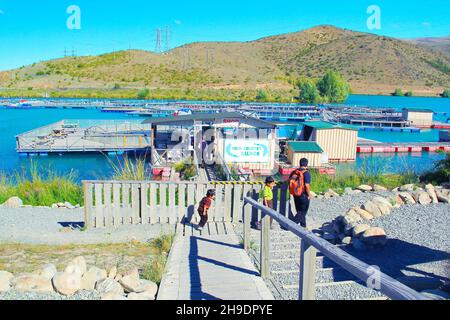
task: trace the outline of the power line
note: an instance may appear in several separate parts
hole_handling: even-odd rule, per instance
[[[161,51],[161,29],[157,28],[159,29],[155,29],[155,51],[156,53],[160,53]]]
[[[165,44],[164,51],[168,52],[171,48],[170,44],[171,36],[171,30],[169,26],[166,26],[164,30],[164,42]]]

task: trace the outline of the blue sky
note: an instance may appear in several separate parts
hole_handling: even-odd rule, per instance
[[[324,0],[320,1],[290,0],[278,0],[274,1],[256,0],[199,1],[177,0],[164,1],[144,0],[110,1],[104,0],[42,0],[36,1],[0,0],[0,70],[11,69],[39,61],[62,57],[65,49],[70,53],[74,49],[78,55],[89,55],[131,48],[136,49],[155,50],[155,29],[169,26],[171,30],[171,47],[197,41],[247,41],[270,35],[297,31],[323,24],[331,24],[339,27],[403,38],[446,36],[450,34],[449,0],[412,0],[408,1],[380,0]],[[378,5],[381,10],[381,30],[368,30],[366,21],[369,16],[366,12],[369,5]],[[69,16],[66,11],[70,5],[78,5],[81,10],[81,30],[69,30],[65,24]]]

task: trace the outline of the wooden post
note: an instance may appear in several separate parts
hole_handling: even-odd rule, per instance
[[[300,266],[299,289],[299,300],[315,300],[315,287],[316,265],[316,249],[312,246],[308,244],[303,240],[301,240],[300,251]]]
[[[251,214],[252,208],[250,204],[244,203],[243,208],[243,224],[244,250],[248,251],[250,247],[250,234],[251,218]]]
[[[270,216],[262,212],[261,231],[261,239],[260,244],[261,242],[260,253],[260,270],[262,278],[267,279],[270,277],[270,250],[269,246],[270,246],[269,240],[270,222]]]
[[[86,229],[88,229],[92,228],[92,202],[93,198],[92,189],[92,184],[90,183],[83,183],[84,191],[84,208],[85,218],[84,225]]]

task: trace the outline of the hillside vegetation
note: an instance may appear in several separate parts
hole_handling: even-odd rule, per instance
[[[218,42],[194,43],[176,48],[166,53],[160,54],[138,50],[119,51],[98,56],[70,57],[37,63],[14,70],[0,72],[0,88],[4,89],[2,96],[14,89],[28,91],[28,95],[37,90],[61,91],[80,90],[109,90],[114,97],[114,90],[136,90],[144,88],[166,90],[171,89],[180,90],[231,90],[233,96],[246,96],[245,90],[256,91],[261,89],[279,90],[283,93],[273,93],[281,97],[292,91],[298,78],[309,78],[316,80],[324,75],[328,70],[339,71],[350,84],[354,93],[391,94],[398,86],[408,91],[413,91],[415,95],[437,95],[450,86],[450,54],[425,48],[406,41],[336,28],[331,26],[321,26],[299,32],[269,37],[249,42]]]

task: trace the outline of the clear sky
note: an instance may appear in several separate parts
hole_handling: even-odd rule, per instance
[[[131,48],[149,50],[155,50],[155,29],[170,26],[171,34],[170,47],[197,41],[247,41],[270,35],[297,31],[323,24],[329,24],[353,30],[369,32],[401,38],[430,37],[446,36],[450,34],[450,0],[369,0],[270,0],[228,0],[224,1],[204,0],[128,0],[124,1],[102,0],[0,0],[0,70],[11,69],[39,61],[63,57],[65,48],[70,55],[74,49],[77,55],[90,55]],[[381,30],[369,30],[367,26],[367,8],[371,5],[378,5],[381,10]],[[68,28],[66,22],[70,15],[66,11],[70,5],[77,5],[81,11],[81,30],[72,30]]]

